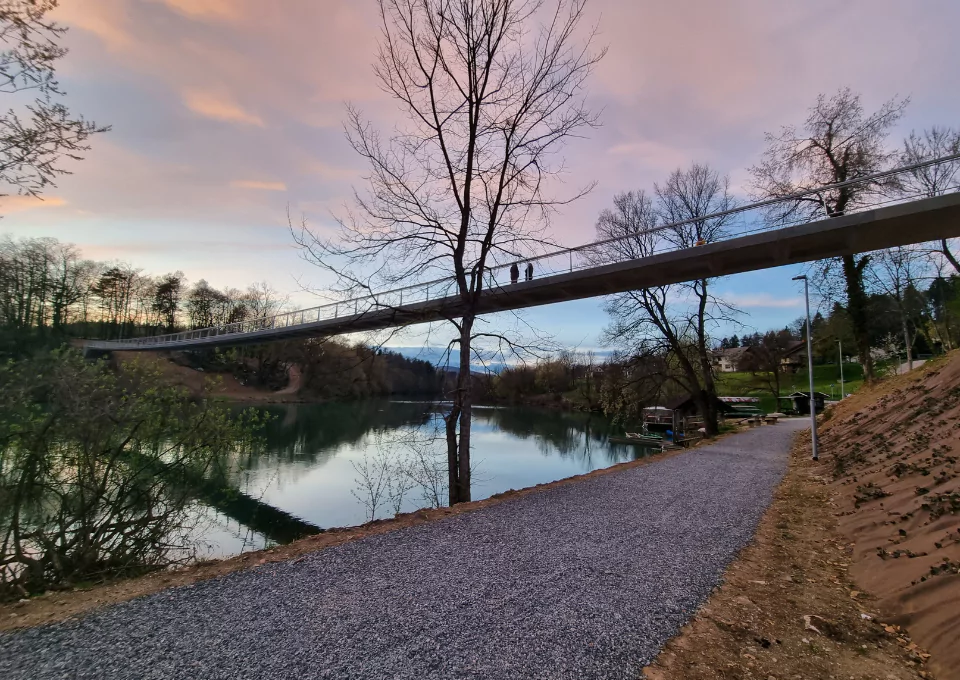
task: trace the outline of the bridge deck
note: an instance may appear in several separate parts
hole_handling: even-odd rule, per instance
[[[498,312],[598,296],[697,279],[722,276],[833,257],[960,236],[960,192],[743,236],[705,245],[535,279],[489,290],[481,299],[479,313]],[[454,318],[464,311],[464,303],[457,295],[397,306],[385,306],[353,314],[281,327],[230,333],[209,330],[184,339],[151,343],[149,338],[120,341],[86,341],[86,351],[182,349],[250,344],[286,339],[329,336],[389,328]]]

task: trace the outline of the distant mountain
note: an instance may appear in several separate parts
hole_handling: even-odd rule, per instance
[[[453,351],[447,356],[445,348],[441,347],[415,347],[400,346],[396,347],[385,347],[382,349],[398,353],[408,358],[427,361],[441,369],[446,363],[453,367],[459,366],[459,351]]]
[[[415,347],[405,346],[384,347],[385,350],[396,352],[408,358],[425,360],[440,368],[446,368],[454,372],[458,371],[460,356],[459,350],[451,350],[448,355],[446,348],[426,346]],[[471,364],[472,369],[477,371],[498,374],[513,363],[503,362],[500,355],[491,356],[489,360],[482,363],[475,359]],[[606,360],[613,352],[609,350],[594,350],[595,361],[600,362]]]
[[[405,357],[427,361],[441,369],[445,368],[454,373],[459,370],[460,354],[459,350],[453,350],[448,353],[445,348],[439,347],[384,347],[384,349],[400,354]],[[491,361],[482,363],[476,360],[470,364],[472,369],[479,372],[500,373],[508,364],[490,359]]]

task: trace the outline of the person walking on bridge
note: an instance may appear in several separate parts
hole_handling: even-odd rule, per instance
[[[532,281],[533,277],[533,266],[532,262],[528,262],[525,269],[525,281]]]
[[[519,278],[519,269],[517,264],[513,263],[511,266],[510,271],[511,284],[517,283]]]

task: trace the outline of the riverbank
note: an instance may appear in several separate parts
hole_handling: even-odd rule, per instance
[[[139,577],[97,584],[85,584],[68,591],[51,591],[40,596],[13,603],[0,604],[0,632],[63,621],[83,615],[96,609],[154,593],[169,588],[190,585],[235,572],[302,558],[308,554],[364,538],[430,523],[449,517],[484,509],[505,501],[646,465],[675,456],[683,452],[673,451],[622,463],[583,474],[518,490],[510,490],[483,500],[446,507],[420,510],[352,527],[332,528],[288,544],[257,551],[248,552],[225,559],[203,561],[175,571],[156,572]]]
[[[730,559],[752,538],[758,522],[784,472],[793,434],[806,423],[796,420],[749,430],[692,451],[525,494],[485,508],[402,530],[386,532],[332,548],[107,608],[72,622],[0,636],[0,670],[10,678],[53,678],[66,666],[78,673],[137,677],[188,668],[194,676],[260,678],[314,676],[369,678],[532,677],[633,678],[709,595]]]
[[[170,352],[131,352],[119,351],[113,353],[113,361],[123,362],[144,359],[156,362],[164,379],[168,384],[186,388],[193,397],[209,396],[233,403],[253,406],[279,404],[320,404],[344,400],[331,400],[302,393],[303,377],[301,368],[296,364],[291,364],[288,370],[288,384],[284,387],[275,391],[245,384],[230,372],[200,370],[174,358]],[[592,413],[603,415],[600,406],[590,404],[578,395],[572,399],[570,395],[556,394],[541,394],[527,395],[523,400],[502,398],[489,394],[477,401],[477,406],[517,407],[542,409],[552,411]],[[373,395],[362,399],[378,398],[442,399],[440,394],[432,396],[428,395]]]
[[[956,622],[949,617],[959,594],[957,575],[948,569],[957,558],[958,512],[950,503],[956,492],[956,456],[949,453],[960,444],[960,356],[953,355],[906,376],[894,377],[845,401],[830,411],[821,432],[822,462],[809,461],[809,438],[802,435],[791,456],[789,469],[753,541],[724,574],[724,583],[679,635],[670,642],[647,674],[651,678],[721,678],[734,671],[739,677],[836,677],[951,678]],[[682,454],[672,454],[628,463],[450,509],[426,510],[353,528],[332,530],[293,544],[121,583],[47,595],[0,609],[0,631],[75,617],[99,607],[176,586],[194,584],[236,571],[271,568],[278,563],[295,563],[328,548],[496,505],[502,501],[592,479]],[[774,433],[780,425],[757,429]]]
[[[523,399],[489,398],[482,400],[482,405],[497,406],[529,407],[555,411],[589,413],[603,415],[603,410],[597,405],[592,405],[582,400],[572,400],[561,394],[537,394],[525,396]]]

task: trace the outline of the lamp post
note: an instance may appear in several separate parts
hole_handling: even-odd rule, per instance
[[[840,399],[842,400],[845,396],[844,386],[843,365],[842,340],[838,338],[839,357],[840,375]]]
[[[807,329],[807,345],[808,365],[809,387],[809,406],[811,422],[811,433],[812,455],[813,460],[819,460],[816,424],[816,417],[814,393],[814,385],[812,351],[812,328],[810,316],[809,301],[809,289],[808,278],[804,275],[793,277],[793,280],[803,280],[805,288],[806,321]]]

